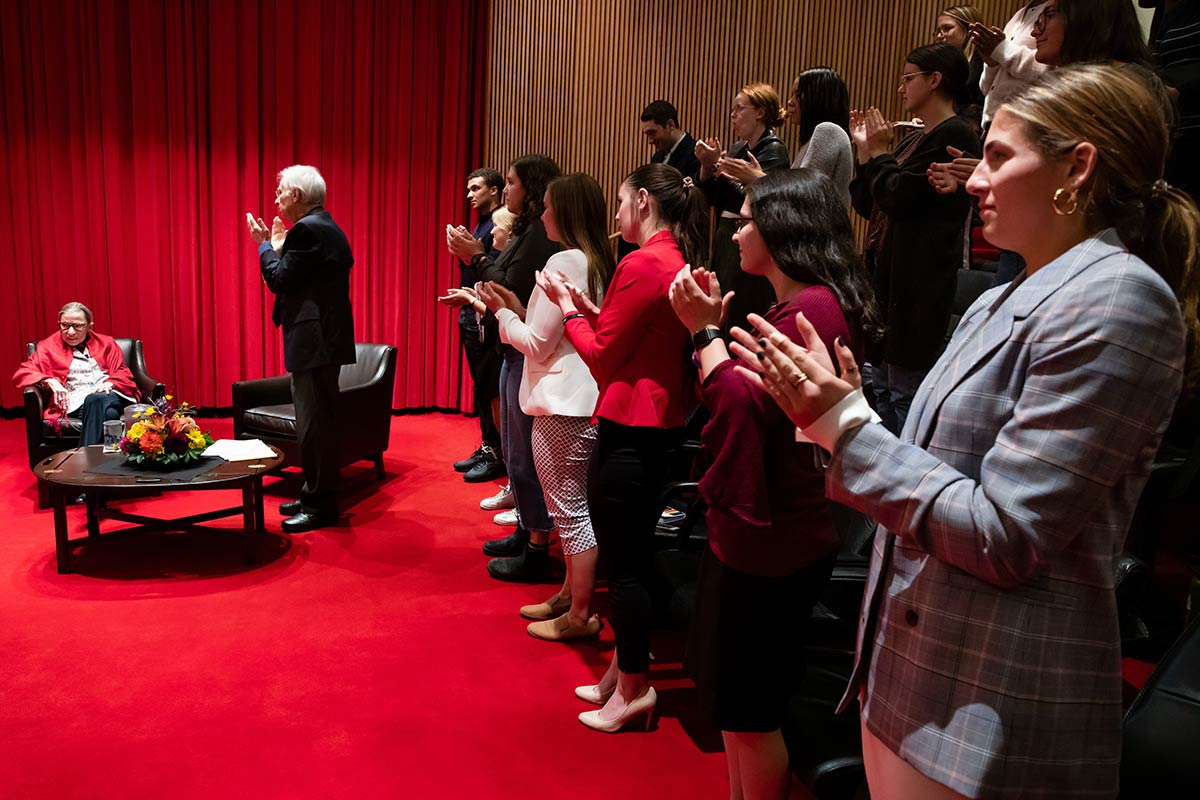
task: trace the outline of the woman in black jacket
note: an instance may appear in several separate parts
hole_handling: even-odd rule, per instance
[[[785,113],[776,90],[768,84],[755,83],[744,86],[735,98],[730,116],[736,142],[725,152],[719,139],[711,138],[697,142],[695,153],[700,162],[699,185],[709,203],[721,216],[714,235],[710,269],[717,274],[720,285],[735,291],[723,327],[727,331],[734,325],[744,326],[747,313],[763,313],[775,300],[770,283],[765,278],[741,272],[739,252],[732,239],[739,213],[745,201],[745,187],[724,172],[723,164],[736,160],[752,163],[767,173],[789,168],[789,155],[786,146],[773,130],[785,120]]]
[[[960,48],[942,43],[916,48],[906,56],[899,88],[906,112],[920,118],[925,125],[899,140],[892,151],[889,146],[893,128],[876,108],[851,113],[851,137],[856,147],[857,169],[849,188],[856,213],[871,220],[865,250],[886,328],[881,349],[870,357],[878,412],[887,428],[898,434],[903,428],[913,396],[944,345],[959,268],[964,265],[966,227],[972,203],[964,193],[940,194],[928,182],[926,172],[932,162],[943,159],[948,147],[978,156],[981,145],[971,123],[955,113],[955,99],[967,77],[968,63]]]

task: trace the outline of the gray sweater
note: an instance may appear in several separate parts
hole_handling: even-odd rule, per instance
[[[853,158],[849,136],[843,129],[834,123],[824,122],[817,125],[809,141],[801,146],[792,164],[792,168],[808,167],[822,172],[832,180],[848,213],[851,207],[849,185],[854,175]]]

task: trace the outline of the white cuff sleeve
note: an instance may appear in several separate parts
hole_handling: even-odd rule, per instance
[[[878,423],[882,419],[869,407],[861,388],[850,393],[806,428],[796,430],[796,442],[810,442],[829,452],[833,451],[837,441],[847,430],[869,423]]]

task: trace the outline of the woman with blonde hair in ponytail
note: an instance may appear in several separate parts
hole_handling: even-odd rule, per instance
[[[1122,714],[1120,641],[1113,568],[1180,387],[1194,388],[1198,372],[1197,269],[1200,213],[1191,198],[1161,180],[1170,138],[1163,108],[1138,72],[1103,64],[1060,67],[1014,97],[995,114],[982,161],[966,187],[978,200],[987,238],[1023,256],[1027,267],[1010,285],[987,291],[966,311],[949,345],[913,400],[911,423],[899,438],[869,420],[850,351],[835,347],[839,378],[820,338],[808,332],[805,352],[755,318],[761,341],[737,331],[741,354],[763,369],[760,380],[803,433],[829,452],[827,496],[879,520],[853,672],[842,706],[861,700],[865,764],[873,798],[1114,798],[1118,795]]]

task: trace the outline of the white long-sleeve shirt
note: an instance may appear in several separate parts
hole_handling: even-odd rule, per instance
[[[1005,39],[999,43],[989,56],[998,66],[985,65],[980,82],[980,87],[985,96],[983,119],[985,125],[989,122],[998,108],[1021,89],[1036,80],[1048,67],[1036,61],[1036,44],[1032,35],[1032,29],[1048,0],[1042,0],[1034,4],[1027,5],[1016,12],[1004,28]]]

